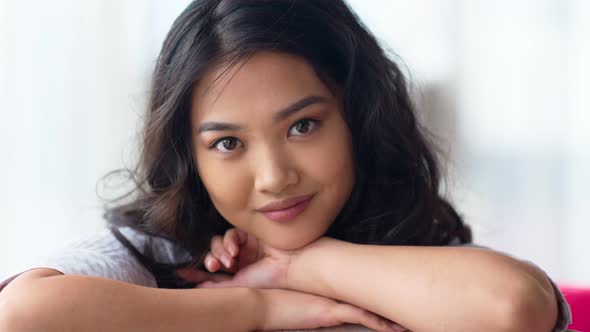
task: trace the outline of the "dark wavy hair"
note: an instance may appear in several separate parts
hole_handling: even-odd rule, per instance
[[[216,211],[197,173],[194,162],[189,118],[191,94],[194,87],[212,66],[226,64],[234,65],[260,51],[281,52],[299,56],[312,65],[320,79],[341,97],[343,115],[352,135],[355,165],[355,184],[347,203],[325,235],[351,242],[371,244],[444,246],[456,238],[462,243],[471,242],[471,232],[453,207],[440,193],[441,175],[437,157],[424,129],[417,121],[415,111],[403,73],[343,0],[194,0],[176,19],[163,44],[152,79],[151,92],[142,136],[140,160],[135,169],[128,171],[134,184],[132,199],[107,208],[105,217],[112,226],[126,225],[149,234],[169,239],[188,251],[195,258],[191,263],[200,267],[214,234],[222,234],[232,226]],[[115,228],[111,227],[122,242],[155,274],[160,287],[180,287],[170,272],[175,266],[159,264],[133,247]]]

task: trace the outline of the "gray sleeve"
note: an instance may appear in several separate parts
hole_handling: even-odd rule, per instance
[[[572,322],[572,318],[571,309],[564,296],[562,292],[554,281],[546,274],[547,279],[551,282],[555,294],[558,306],[558,316],[556,324],[552,332],[561,332],[568,331],[568,327]],[[459,246],[481,248],[489,250],[493,250],[492,249],[474,244],[459,244],[456,240],[450,244]],[[537,265],[527,260],[526,262],[538,267]],[[509,254],[503,253],[507,255]]]
[[[156,281],[152,273],[145,268],[125,246],[120,243],[107,228],[100,232],[91,236],[72,242],[56,252],[41,258],[31,263],[28,270],[35,268],[51,268],[68,275],[84,275],[101,277],[149,287],[157,287]],[[162,263],[169,263],[184,262],[190,259],[190,255],[173,245],[170,241],[160,238],[151,237],[124,226],[120,231],[139,251],[143,253],[150,248],[155,260]],[[18,274],[0,283],[0,290],[13,279],[18,275]]]
[[[553,287],[554,292],[556,296],[558,305],[558,318],[555,326],[553,332],[559,332],[568,331],[568,326],[573,323],[571,309],[564,296],[562,292],[552,279],[547,276]]]

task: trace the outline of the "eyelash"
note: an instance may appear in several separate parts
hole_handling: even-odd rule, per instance
[[[307,133],[305,133],[301,135],[295,135],[298,136],[305,136],[310,134],[314,132],[320,124],[320,120],[311,118],[304,118],[297,121],[289,128],[289,132],[298,124],[302,122],[308,122],[312,125],[312,129]],[[237,147],[233,150],[225,151],[221,151],[215,147],[219,145],[218,144],[223,142],[224,141],[229,139],[233,139],[237,140],[240,144],[242,144],[237,138],[229,136],[227,136],[214,141],[209,147],[209,149],[216,149],[222,153],[230,153],[234,151]]]
[[[316,119],[310,118],[304,118],[297,121],[289,128],[289,133],[297,124],[305,122],[309,122],[311,125],[312,126],[308,133],[304,133],[301,135],[296,135],[299,136],[305,136],[315,131],[320,123],[320,121]]]

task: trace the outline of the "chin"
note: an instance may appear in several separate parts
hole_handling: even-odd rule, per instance
[[[304,247],[308,244],[307,242],[303,243],[286,243],[282,242],[284,243],[278,244],[275,246],[274,247],[280,250],[289,251],[296,250]]]
[[[277,249],[287,251],[296,250],[304,247],[308,245],[318,239],[320,237],[314,237],[310,238],[286,239],[274,238],[266,242],[270,246]]]

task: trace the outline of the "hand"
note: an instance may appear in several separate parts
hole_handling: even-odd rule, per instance
[[[359,324],[379,332],[401,332],[407,330],[402,327],[378,315],[364,309],[346,303],[342,303],[323,297],[295,291],[274,289],[264,290],[259,290],[263,302],[259,307],[263,308],[262,321],[259,325],[259,330],[287,330],[312,329],[336,326],[344,324]]]
[[[178,274],[185,279],[197,283],[199,288],[236,287],[258,288],[264,299],[263,307],[265,312],[261,330],[272,330],[308,329],[341,325],[347,323],[360,324],[377,331],[406,331],[398,325],[369,311],[346,303],[342,303],[320,296],[285,289],[287,276],[290,265],[305,250],[320,248],[334,239],[321,238],[298,250],[284,251],[273,248],[259,241],[252,235],[234,228],[227,231],[225,235],[212,237],[211,250],[205,258],[205,266],[208,272],[188,268],[176,270]],[[284,288],[269,290],[263,288]],[[214,273],[222,271],[228,274]]]
[[[205,266],[208,271],[213,273],[221,271],[230,274],[226,275],[207,273],[203,271],[186,268],[177,270],[177,274],[186,280],[198,283],[197,287],[202,288],[229,287],[270,288],[286,288],[287,275],[292,258],[297,251],[285,251],[276,249],[261,242],[252,235],[238,229],[232,228],[226,232],[224,236],[214,236],[211,241],[211,250],[205,258]]]

